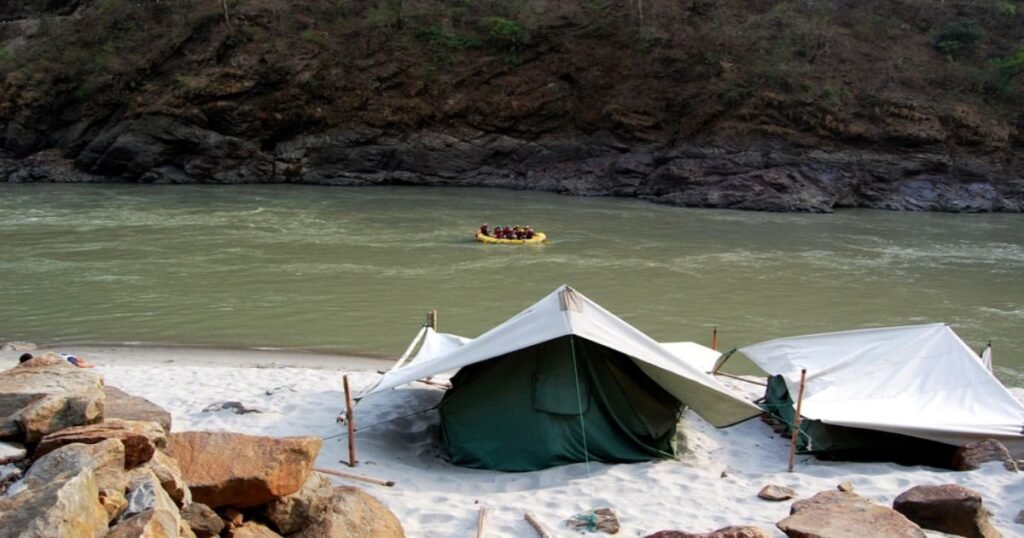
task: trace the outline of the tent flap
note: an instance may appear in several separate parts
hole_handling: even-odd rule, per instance
[[[848,331],[778,339],[739,349],[769,374],[782,376],[790,394],[797,394],[801,369],[807,370],[802,411],[804,417],[829,424],[894,433],[955,445],[962,445],[985,438],[1021,439],[1024,425],[1024,408],[985,367],[980,358],[945,323]]]

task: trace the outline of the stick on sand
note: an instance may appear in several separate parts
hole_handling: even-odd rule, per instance
[[[481,507],[479,512],[477,529],[476,538],[482,538],[484,535],[486,523],[487,515],[488,512],[486,507]]]
[[[357,474],[318,468],[313,468],[314,471],[338,477],[366,482],[393,488],[396,482],[389,480],[382,480]]]
[[[547,532],[547,531],[536,517],[530,512],[525,512],[524,517],[529,524],[533,527],[541,538],[552,538],[551,534]]]

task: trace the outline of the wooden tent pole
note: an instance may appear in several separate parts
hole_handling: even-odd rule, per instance
[[[718,346],[718,327],[714,325],[712,335],[711,347],[713,350],[717,350]]]
[[[486,523],[487,515],[487,507],[481,507],[479,511],[476,538],[482,538],[484,535]]]
[[[437,312],[439,312],[435,309],[428,312],[427,321],[428,319],[428,325],[436,332],[438,328],[438,323]]]
[[[346,402],[346,420],[348,431],[348,445],[349,459],[348,466],[355,467],[356,460],[355,457],[355,434],[354,415],[348,375],[343,375],[343,380]]]
[[[807,369],[802,369],[795,417],[793,422],[791,440],[791,444],[789,456],[788,472],[792,472],[795,464],[795,458],[797,441],[799,433],[799,428],[801,420],[801,412]]]
[[[727,377],[733,379],[755,385],[766,387],[768,383],[764,383],[748,379],[738,376],[724,372],[716,371],[718,372],[714,372],[714,375]]]

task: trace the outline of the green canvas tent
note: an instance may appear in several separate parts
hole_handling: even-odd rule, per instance
[[[683,406],[690,406],[715,426],[722,427],[759,415],[761,409],[734,395],[717,381],[569,287],[563,286],[531,307],[476,339],[436,346],[430,339],[442,336],[427,330],[421,348],[444,349],[434,356],[415,357],[390,372],[368,394],[443,372],[458,370],[438,407],[441,418],[441,439],[453,462],[462,466],[510,471],[528,471],[581,461],[634,462],[675,455],[676,426]]]

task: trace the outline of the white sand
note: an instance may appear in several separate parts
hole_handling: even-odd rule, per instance
[[[667,528],[701,533],[729,525],[756,525],[783,537],[773,524],[787,516],[790,502],[774,503],[757,499],[756,492],[767,483],[790,486],[803,498],[850,480],[858,493],[887,506],[900,493],[915,485],[956,483],[980,492],[993,515],[992,522],[1007,536],[1024,536],[1024,526],[1012,521],[1024,505],[1024,479],[994,463],[970,473],[889,464],[831,463],[798,456],[796,473],[786,473],[788,443],[758,419],[718,431],[691,412],[685,413],[681,428],[687,450],[679,459],[637,464],[577,464],[529,473],[504,473],[460,468],[447,463],[436,440],[438,417],[434,410],[382,422],[433,406],[443,392],[420,384],[367,398],[357,407],[357,446],[359,466],[348,469],[345,427],[334,420],[344,407],[342,375],[347,370],[356,392],[372,384],[390,363],[377,360],[289,352],[162,348],[75,347],[71,350],[96,362],[107,383],[151,400],[172,412],[175,430],[222,430],[269,436],[313,435],[327,438],[316,466],[397,481],[393,488],[355,482],[388,505],[400,519],[409,536],[474,537],[479,507],[490,507],[486,536],[536,536],[522,517],[525,510],[534,513],[557,537],[574,535],[562,522],[574,513],[605,506],[615,508],[623,525],[621,536],[641,536]],[[239,415],[228,411],[202,412],[209,404],[234,400],[263,412]],[[15,365],[18,353],[0,352],[0,369]],[[1019,399],[1024,393],[1021,389],[1011,389]]]

